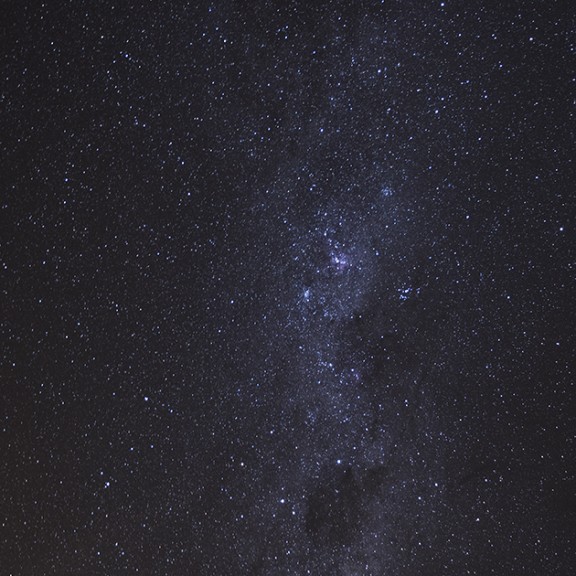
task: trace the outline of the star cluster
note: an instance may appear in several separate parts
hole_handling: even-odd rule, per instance
[[[6,7],[1,52],[0,337],[0,566],[7,575],[356,575],[571,575],[576,559],[574,383],[576,249],[574,231],[574,13],[561,3],[511,1],[491,10],[482,2],[331,1],[316,5],[294,2],[117,2],[108,0]]]

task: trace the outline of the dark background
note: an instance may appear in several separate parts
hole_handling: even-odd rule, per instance
[[[575,245],[574,149],[575,13],[568,2],[389,1],[327,2],[2,2],[0,49],[0,338],[0,574],[5,575],[455,575],[571,575],[576,564]]]

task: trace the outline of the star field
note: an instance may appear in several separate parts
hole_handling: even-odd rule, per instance
[[[574,10],[561,2],[506,2],[501,6],[459,1],[259,2],[80,2],[6,6],[0,54],[0,177],[0,573],[14,576],[43,575],[265,576],[274,575],[572,575],[576,560],[575,281],[576,259],[573,182],[575,54]]]

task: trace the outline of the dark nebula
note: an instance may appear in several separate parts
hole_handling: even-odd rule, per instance
[[[511,0],[492,5],[478,1],[267,1],[159,2],[65,1],[3,3],[0,60],[0,338],[0,576],[276,576],[573,576],[576,564],[576,196],[574,192],[576,12],[570,2]]]

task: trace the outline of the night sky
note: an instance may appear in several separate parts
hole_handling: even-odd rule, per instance
[[[576,196],[575,183],[576,11],[569,1],[269,1],[159,2],[63,0],[58,2],[3,2],[0,31],[0,575],[15,576],[301,576],[573,576],[576,563]]]

